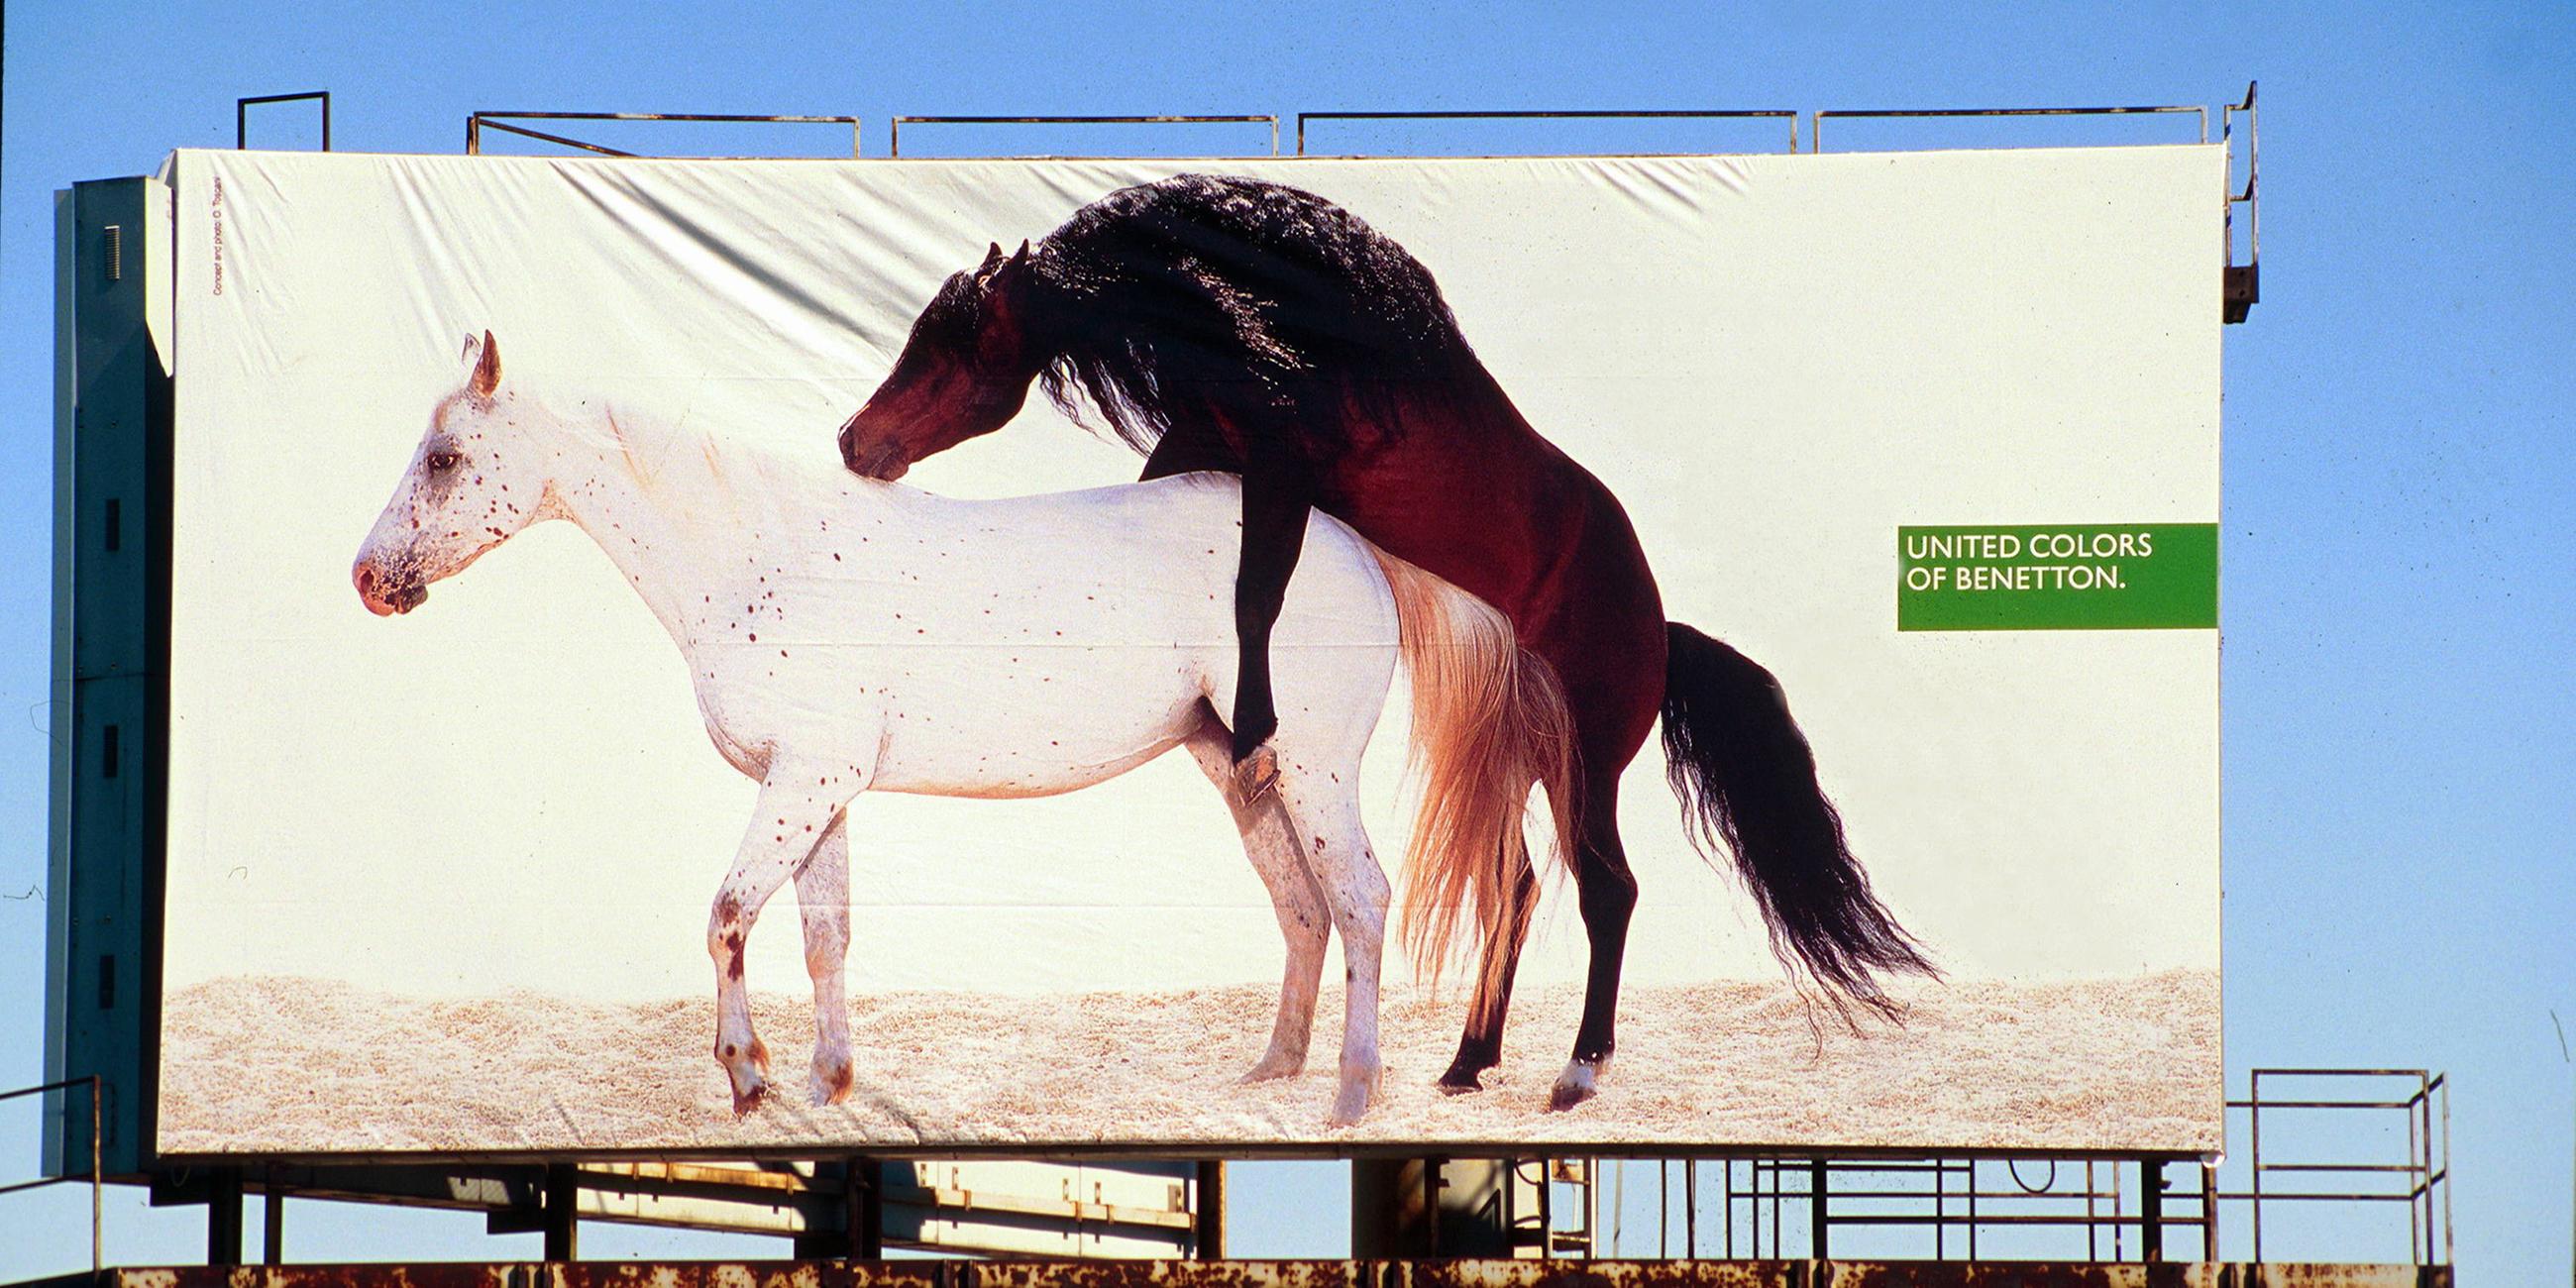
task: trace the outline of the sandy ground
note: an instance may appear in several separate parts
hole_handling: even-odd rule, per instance
[[[801,996],[756,996],[756,1015],[785,1097],[737,1122],[712,1056],[710,997],[618,1006],[525,992],[470,1000],[404,999],[308,978],[238,977],[187,988],[166,999],[160,1147],[166,1152],[636,1150],[831,1145],[1318,1142],[1337,1148],[1392,1141],[2038,1147],[2196,1152],[2220,1145],[2219,988],[2214,972],[2172,972],[2125,980],[2037,985],[1963,983],[1914,989],[1905,1027],[1820,1031],[1786,983],[1740,981],[1628,990],[1617,1059],[1598,1098],[1565,1114],[1544,1110],[1580,1007],[1576,988],[1532,989],[1516,1005],[1505,1064],[1476,1096],[1442,1097],[1431,1085],[1455,1043],[1462,999],[1393,989],[1384,1016],[1388,1073],[1375,1108],[1356,1128],[1326,1130],[1341,999],[1328,990],[1310,1069],[1301,1077],[1244,1088],[1232,1080],[1261,1054],[1274,1001],[1270,987],[1018,997],[912,992],[858,999],[852,1006],[859,1089],[848,1105],[818,1110],[801,1103],[811,1045],[810,1004]]]

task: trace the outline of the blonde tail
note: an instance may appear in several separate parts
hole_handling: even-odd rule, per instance
[[[1570,715],[1552,666],[1519,646],[1510,621],[1486,603],[1408,563],[1372,548],[1393,592],[1400,623],[1401,650],[1412,687],[1411,767],[1421,780],[1421,801],[1405,854],[1399,937],[1420,974],[1436,982],[1447,966],[1499,938],[1517,938],[1527,922],[1529,904],[1513,909],[1512,891],[1528,858],[1523,823],[1531,788],[1540,785],[1548,795],[1560,846],[1572,843],[1575,807],[1574,748]],[[1488,952],[1480,987],[1497,987],[1505,955]]]

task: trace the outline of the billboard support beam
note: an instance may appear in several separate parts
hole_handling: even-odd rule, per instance
[[[272,1164],[267,1167],[262,1189],[263,1198],[262,1247],[260,1265],[277,1266],[284,1264],[283,1241],[283,1221],[286,1187],[277,1177],[278,1168]]]
[[[1819,1262],[1829,1258],[1828,1165],[1822,1157],[1810,1159],[1809,1180],[1811,1211],[1811,1257]]]
[[[243,1260],[244,1208],[244,1188],[241,1174],[238,1168],[218,1169],[209,1182],[207,1227],[207,1262],[208,1266],[239,1267]]]
[[[551,1263],[571,1262],[577,1258],[579,1188],[578,1169],[570,1164],[551,1164],[546,1167],[542,1205],[543,1233],[543,1259]]]
[[[1225,1163],[1221,1160],[1202,1160],[1197,1165],[1193,1210],[1194,1220],[1194,1260],[1216,1261],[1225,1259]]]
[[[2141,1260],[2150,1263],[2164,1261],[2162,1201],[2165,1184],[2163,1159],[2150,1155],[2138,1159],[2141,1170],[2140,1201],[2140,1232]]]

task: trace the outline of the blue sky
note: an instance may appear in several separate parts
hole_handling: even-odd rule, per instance
[[[2549,1014],[2576,1019],[2576,885],[2567,836],[2576,816],[2566,642],[2576,622],[2576,562],[2563,521],[2576,498],[2570,202],[2573,6],[1913,5],[1520,8],[1502,5],[817,5],[711,19],[691,4],[222,4],[22,3],[9,7],[0,202],[0,893],[44,884],[52,318],[51,192],[75,180],[147,172],[173,146],[229,146],[237,96],[332,89],[341,149],[458,152],[468,111],[518,108],[863,114],[876,154],[890,113],[1236,113],[1357,108],[1876,107],[2223,101],[2263,82],[2265,302],[2226,338],[2225,666],[2228,1055],[2235,1087],[2249,1065],[2427,1066],[2453,1075],[2460,1263],[2483,1283],[2539,1283],[2567,1273],[2572,1083]],[[1234,1239],[1243,1253],[1338,1252],[1345,1217],[1337,1167],[1242,1169]],[[1472,151],[1778,147],[1765,132],[1488,127],[1376,132],[1343,125],[1335,147]],[[531,1256],[532,1242],[482,1239],[479,1222],[417,1214],[328,1215],[317,1206],[290,1233],[295,1256]],[[0,1086],[40,1078],[41,901],[0,901]],[[2069,133],[2059,125],[1849,126],[1834,147],[2178,137],[2151,120]],[[59,1239],[1,1238],[0,1278],[71,1265],[81,1252],[65,1199],[0,1199],[0,1226]],[[113,1205],[110,1250],[128,1262],[189,1257],[202,1249],[198,1215]],[[908,151],[1033,149],[1036,137],[960,131],[908,139]],[[28,1124],[0,1115],[0,1176],[33,1169]],[[255,142],[310,146],[303,108],[260,117]],[[1174,150],[1150,134],[1047,138],[1062,149]],[[652,1235],[599,1230],[590,1250],[679,1248]],[[724,148],[836,147],[838,136],[781,133]],[[680,152],[709,144],[658,132],[635,144]],[[1262,147],[1250,131],[1181,150]]]

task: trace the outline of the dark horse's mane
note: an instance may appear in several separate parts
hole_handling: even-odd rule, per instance
[[[1299,189],[1244,178],[1187,174],[1119,190],[1081,209],[1037,247],[1031,264],[1044,344],[1053,352],[1040,377],[1049,398],[1079,421],[1078,391],[1123,441],[1145,452],[1178,423],[1201,426],[1220,416],[1244,434],[1284,434],[1309,461],[1336,458],[1356,423],[1393,436],[1402,422],[1395,402],[1408,390],[1481,370],[1428,270],[1390,239],[1332,202]]]

